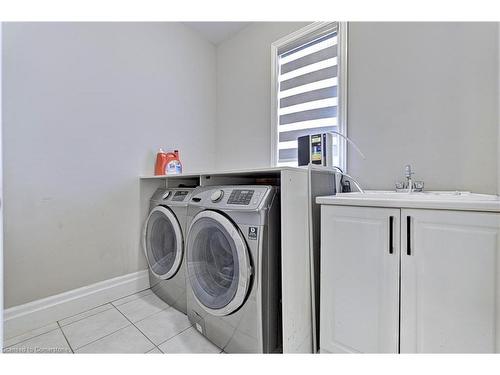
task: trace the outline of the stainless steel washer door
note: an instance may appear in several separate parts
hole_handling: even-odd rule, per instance
[[[150,213],[146,221],[143,236],[143,245],[146,257],[150,268],[154,275],[162,279],[170,279],[175,275],[179,268],[182,260],[183,252],[183,240],[180,226],[175,216],[169,208],[161,206],[156,206]]]
[[[196,299],[205,310],[213,315],[220,316],[228,315],[239,308],[243,304],[249,288],[252,271],[247,246],[241,234],[232,222],[220,213],[208,210],[201,212],[194,218],[189,230],[186,248],[187,254],[187,265],[189,281]]]

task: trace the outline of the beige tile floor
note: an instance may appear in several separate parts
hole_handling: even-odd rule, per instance
[[[221,349],[212,344],[194,329],[185,315],[166,304],[148,289],[112,302],[64,319],[52,324],[6,340],[5,339],[3,353],[222,353]]]

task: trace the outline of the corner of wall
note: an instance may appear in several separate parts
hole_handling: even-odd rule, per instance
[[[220,114],[219,107],[220,103],[219,96],[220,89],[219,88],[219,66],[220,62],[219,53],[220,46],[223,42],[215,45],[215,91],[214,95],[215,99],[215,121],[213,134],[214,154],[214,171],[218,168],[219,161],[218,144],[218,138],[220,118]]]
[[[497,31],[497,78],[497,135],[497,194],[500,195],[500,23],[498,22],[496,23]]]
[[[228,38],[214,45],[215,47],[215,124],[213,136],[214,136],[214,170],[218,170],[222,164],[223,152],[221,151],[223,148],[220,141],[223,130],[221,125],[222,121],[221,116],[222,111],[221,108],[221,102],[220,97],[222,90],[220,86],[222,80],[220,79],[221,75],[221,49],[231,42],[240,35],[241,31],[246,29],[250,26],[247,26]]]
[[[216,46],[216,61],[217,71],[216,94],[217,98],[216,131],[216,169],[252,168],[270,165],[271,153],[268,140],[270,136],[270,76],[270,59],[271,43],[305,26],[311,22],[253,22]],[[227,143],[231,145],[231,151],[235,150],[229,159]]]
[[[2,154],[3,156],[2,147],[2,88],[2,32],[3,24],[4,23],[0,22],[0,322],[3,322],[3,303],[4,299],[3,292],[3,268],[3,211],[3,163]],[[4,342],[3,341],[3,324],[0,324],[0,343]]]

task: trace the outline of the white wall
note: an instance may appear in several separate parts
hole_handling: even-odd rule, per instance
[[[349,172],[358,178],[364,187],[391,189],[395,181],[402,178],[404,164],[411,163],[416,173],[416,178],[424,180],[428,189],[459,189],[490,193],[496,193],[500,170],[498,159],[498,24],[478,23],[350,23],[349,72],[348,133],[359,145],[366,155],[367,160],[361,160],[355,152],[348,155]],[[270,165],[270,43],[299,28],[304,24],[272,23],[268,24],[253,24],[217,47],[217,166],[221,168],[253,167]]]
[[[361,185],[370,188],[392,188],[395,181],[403,178],[403,166],[410,162],[416,173],[415,178],[424,180],[428,189],[455,189],[496,194],[498,167],[498,25],[494,23],[350,23],[348,133],[359,145],[368,159],[362,160],[351,150],[348,157],[350,174],[359,177]]]
[[[270,43],[308,24],[304,23],[253,23],[216,48],[180,23],[121,23],[49,24],[8,24],[4,26],[3,61],[5,244],[5,307],[9,307],[147,267],[139,245],[139,174],[151,173],[156,146],[179,147],[185,170],[268,166],[270,162]],[[349,154],[349,169],[367,188],[389,188],[401,176],[403,164],[410,162],[429,188],[455,188],[486,192],[500,192],[500,147],[498,75],[499,32],[497,24],[449,24],[351,23],[350,32],[349,134],[362,148],[368,159],[360,160],[356,154]]]
[[[218,45],[217,50],[217,119],[216,142],[216,165],[218,169],[238,169],[248,167],[266,167],[270,166],[271,148],[270,141],[271,101],[270,97],[271,83],[271,43],[307,25],[307,23],[277,22],[268,23],[264,22],[253,23],[242,30],[232,38]]]
[[[160,145],[179,148],[185,170],[213,169],[214,160],[215,92],[216,59],[214,46],[180,23],[84,23],[8,24],[4,25],[3,38],[5,250],[5,306],[9,307],[124,274],[146,268],[139,237],[139,174],[152,174],[155,149]]]

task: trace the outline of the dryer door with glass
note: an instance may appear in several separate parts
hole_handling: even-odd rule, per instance
[[[194,295],[199,304],[209,313],[218,316],[228,315],[238,309],[243,303],[248,292],[252,271],[247,245],[240,231],[228,218],[218,212],[206,210],[201,212],[195,216],[189,230],[186,247],[187,255],[187,265],[189,281]]]
[[[150,213],[146,221],[143,236],[143,245],[149,266],[152,273],[159,278],[164,279],[170,279],[176,274],[180,267],[183,255],[183,241],[181,228],[177,219],[173,213],[169,208],[162,206],[156,206]]]

